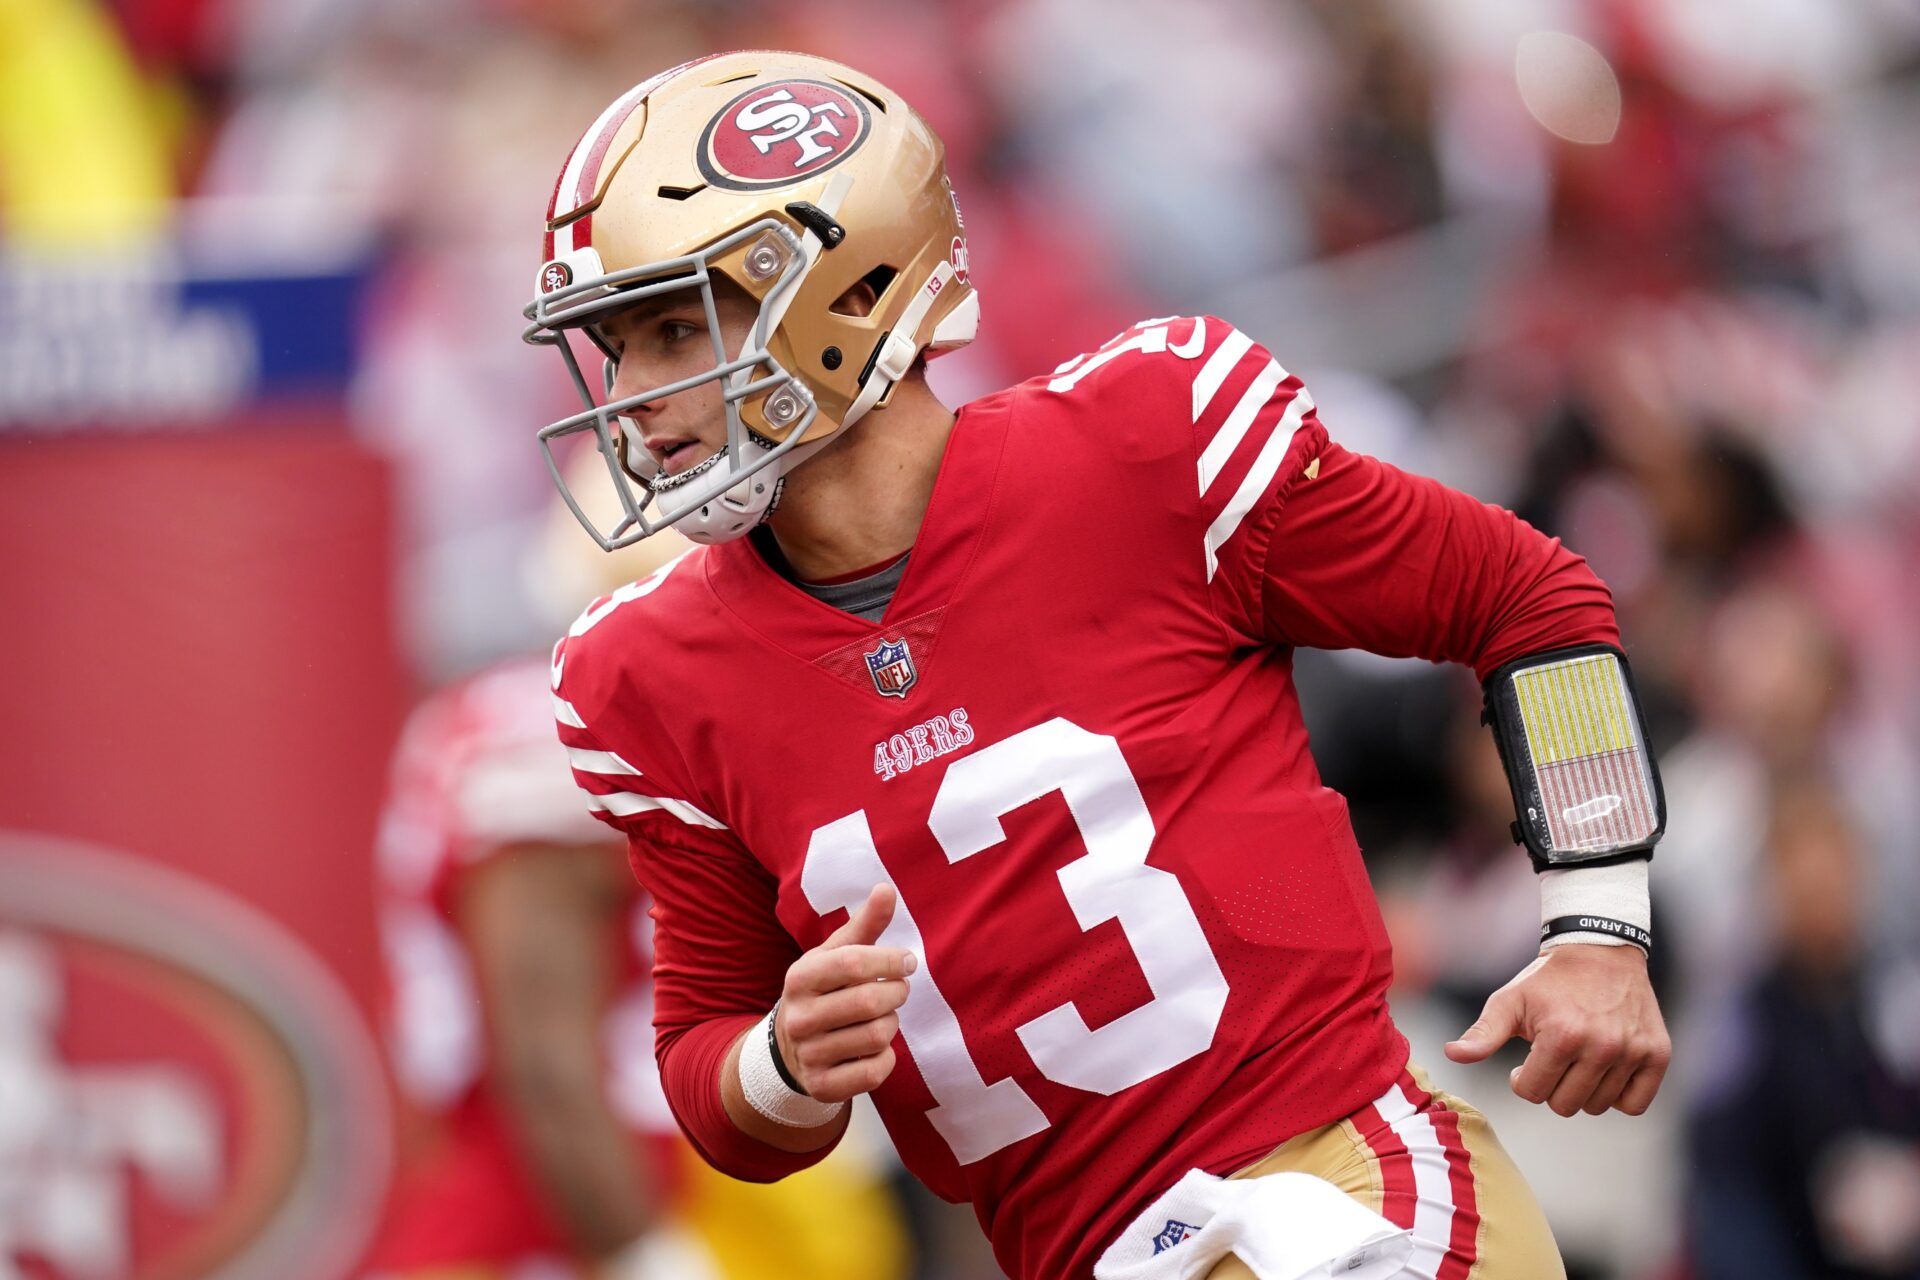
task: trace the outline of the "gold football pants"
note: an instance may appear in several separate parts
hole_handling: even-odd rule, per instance
[[[1422,1280],[1566,1280],[1562,1261],[1543,1213],[1518,1170],[1481,1113],[1461,1099],[1433,1089],[1424,1074],[1411,1065],[1379,1100],[1342,1121],[1295,1137],[1233,1177],[1255,1177],[1287,1170],[1320,1176],[1397,1225],[1412,1228],[1414,1251],[1401,1275]],[[1208,1280],[1254,1280],[1252,1271],[1231,1255],[1211,1269]]]

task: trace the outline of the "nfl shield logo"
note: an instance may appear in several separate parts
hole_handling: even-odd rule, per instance
[[[1154,1253],[1157,1255],[1183,1242],[1198,1232],[1199,1228],[1170,1218],[1164,1227],[1153,1237]]]
[[[890,641],[883,638],[878,648],[863,655],[877,693],[883,696],[903,698],[917,681],[917,672],[905,638]]]

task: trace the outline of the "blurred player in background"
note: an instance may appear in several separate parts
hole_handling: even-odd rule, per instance
[[[398,750],[379,844],[379,920],[390,969],[390,1056],[401,1091],[425,1122],[405,1158],[373,1267],[382,1276],[499,1278],[589,1276],[612,1280],[752,1280],[788,1276],[822,1280],[900,1280],[905,1245],[887,1193],[856,1159],[825,1165],[780,1188],[757,1188],[716,1175],[689,1153],[664,1102],[651,1049],[650,928],[645,899],[615,842],[583,813],[552,735],[545,659],[532,656],[496,666],[435,694],[411,716]],[[645,573],[686,546],[670,537],[616,558],[579,556],[569,539],[548,538],[537,564],[537,594],[557,601],[590,598],[607,572]]]
[[[1541,885],[1541,954],[1495,995],[1448,1056],[1481,1062],[1517,1034],[1533,1042],[1513,1089],[1561,1114],[1645,1111],[1664,1076],[1670,1046],[1647,977],[1647,864],[1665,812],[1606,588],[1580,558],[1503,511],[1346,450],[1328,436],[1304,387],[1246,335],[1212,316],[1151,319],[1041,377],[948,411],[924,382],[925,359],[970,342],[980,321],[962,218],[937,139],[901,97],[850,67],[806,55],[748,52],[695,60],[624,93],[579,138],[554,189],[528,338],[559,350],[587,405],[540,436],[591,435],[620,504],[611,522],[568,500],[609,550],[674,529],[707,546],[589,606],[553,653],[554,714],[590,808],[625,835],[656,904],[659,1061],[673,1111],[707,1160],[738,1177],[771,1182],[817,1162],[845,1133],[849,1099],[870,1092],[910,1170],[948,1199],[971,1200],[1004,1266],[1024,1280],[1125,1274],[1196,1235],[1217,1280],[1244,1280],[1248,1259],[1337,1219],[1353,1233],[1287,1273],[1539,1280],[1564,1273],[1544,1216],[1481,1114],[1426,1084],[1385,1007],[1391,955],[1342,802],[1318,780],[1291,681],[1293,647],[1364,648],[1474,667]],[[1302,1202],[1212,1231],[1246,1190]]]

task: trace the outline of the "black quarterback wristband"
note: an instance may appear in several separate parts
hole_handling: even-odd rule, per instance
[[[1623,939],[1650,955],[1652,944],[1652,937],[1650,931],[1628,922],[1605,917],[1586,915],[1570,915],[1555,918],[1545,923],[1541,930],[1541,942],[1561,934],[1580,932],[1600,933]]]
[[[794,1076],[784,1061],[776,1035],[777,1013],[779,1003],[777,999],[767,1019],[767,1036],[769,1052],[773,1064],[783,1084],[793,1092],[804,1097],[811,1097]]]

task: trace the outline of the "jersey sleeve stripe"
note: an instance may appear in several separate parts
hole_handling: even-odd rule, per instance
[[[1306,412],[1314,406],[1311,397],[1303,387],[1289,402],[1281,421],[1264,443],[1252,466],[1227,504],[1205,533],[1205,556],[1208,582],[1212,580],[1218,569],[1218,551],[1233,535],[1270,485]]]
[[[1193,421],[1197,424],[1233,368],[1252,346],[1252,339],[1242,331],[1233,329],[1209,358],[1193,384],[1192,393]]]
[[[1226,420],[1208,443],[1199,460],[1198,469],[1199,493],[1204,496],[1254,423],[1256,417],[1289,375],[1277,361],[1269,360],[1247,388]],[[1197,383],[1195,405],[1200,405]],[[1221,349],[1231,345],[1231,339]]]
[[[665,797],[655,797],[621,790],[604,794],[588,793],[586,802],[591,810],[617,817],[629,817],[644,813],[658,811],[673,817],[686,824],[716,830],[728,830],[723,824],[687,802]]]
[[[557,720],[564,726],[583,730],[587,728],[583,718],[569,701],[556,695],[552,695],[553,710]]]
[[[639,770],[614,753],[568,746],[567,750],[568,758],[576,770],[590,774],[616,776],[642,776]]]

